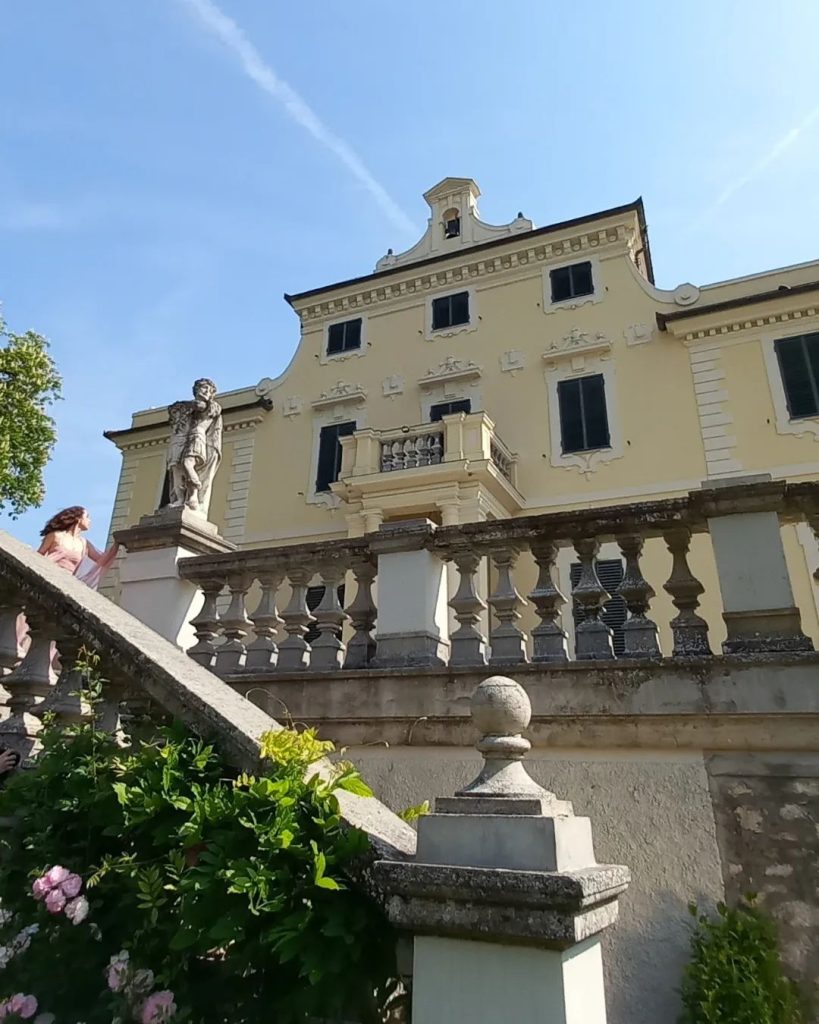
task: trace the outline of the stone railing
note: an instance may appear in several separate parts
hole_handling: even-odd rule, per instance
[[[438,464],[442,461],[444,444],[444,434],[437,423],[414,428],[406,428],[398,435],[393,438],[382,434],[380,441],[381,451],[381,472],[388,472]]]
[[[149,627],[9,535],[0,530],[0,702],[4,716],[0,722],[0,743],[28,759],[36,754],[43,716],[50,711],[59,721],[74,722],[86,712],[80,697],[84,650],[98,654],[102,678],[103,726],[114,732],[119,729],[120,717],[136,704],[150,702],[159,710],[187,722],[202,735],[217,737],[223,754],[237,767],[252,772],[260,770],[260,736],[282,728],[273,718],[237,693]],[[345,820],[367,832],[376,851],[382,856],[404,858],[414,854],[415,832],[377,800],[339,791],[338,797]],[[24,656],[18,646],[18,621],[24,612],[29,636]],[[328,761],[316,765],[320,773],[332,770]]]
[[[722,614],[727,632],[723,654],[753,654],[812,651],[794,603],[779,525],[806,520],[818,527],[819,485],[764,481],[701,489],[681,498],[437,528],[426,520],[392,524],[361,538],[182,559],[179,576],[198,585],[205,596],[202,609],[192,622],[198,640],[188,654],[220,674],[351,670],[418,665],[464,667],[566,662],[570,647],[559,613],[567,600],[555,581],[555,567],[560,549],[572,548],[580,568],[569,596],[581,612],[574,636],[574,656],[579,660],[613,660],[612,632],[601,613],[611,595],[602,584],[595,564],[602,542],[617,542],[625,571],[616,592],[626,604],[622,658],[644,660],[662,657],[657,626],[649,611],[656,587],[643,575],[641,560],[645,542],[661,538],[670,554],[671,574],[653,582],[667,592],[676,611],[670,625],[672,657],[711,657],[708,624],[698,611],[704,587],[691,571],[688,555],[693,535],[709,535],[718,575]],[[527,637],[519,624],[525,600],[514,583],[521,554],[529,553],[537,568],[537,579],[528,595],[538,620]],[[308,586],[316,581],[324,587],[322,600],[311,612],[307,602]],[[338,598],[344,578],[355,583],[355,593],[345,610]],[[488,560],[493,582],[488,594],[481,594],[480,577]],[[446,563],[453,564],[457,587],[448,601]],[[257,598],[249,615],[245,604],[253,583]],[[488,637],[482,628],[488,606],[492,613]],[[277,594],[286,592],[286,606],[277,611]],[[225,590],[230,594],[226,610],[218,612]]]
[[[466,464],[476,469],[482,465],[490,466],[514,486],[516,458],[497,435],[493,421],[485,412],[471,414],[457,413],[445,417],[438,422],[380,430],[364,428],[340,440],[342,451],[340,482],[332,488],[338,492],[343,491],[347,481],[360,479],[384,472],[402,471],[427,466]]]

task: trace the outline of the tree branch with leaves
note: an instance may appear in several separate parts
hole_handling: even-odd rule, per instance
[[[39,506],[44,498],[43,474],[57,439],[56,424],[47,410],[61,395],[62,379],[50,354],[47,340],[31,330],[19,335],[8,330],[5,322],[0,315],[0,510],[16,517],[29,508]]]

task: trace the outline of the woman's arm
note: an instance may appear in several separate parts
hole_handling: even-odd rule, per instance
[[[56,546],[56,534],[52,532],[46,535],[42,541],[38,549],[38,553],[45,555]]]
[[[104,561],[108,562],[112,561],[119,549],[119,544],[115,542],[106,552],[100,552],[90,541],[86,541],[86,546],[87,556],[94,562],[99,563]]]

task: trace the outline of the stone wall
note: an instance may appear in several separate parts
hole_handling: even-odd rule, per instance
[[[714,755],[708,759],[707,766],[713,802],[726,897],[732,901],[752,892],[758,894],[758,903],[775,917],[781,932],[783,957],[792,975],[811,993],[819,1006],[819,789],[819,755],[773,754],[742,754]]]

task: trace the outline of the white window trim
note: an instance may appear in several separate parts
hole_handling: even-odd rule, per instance
[[[574,310],[586,305],[600,303],[604,296],[604,291],[601,267],[601,262],[598,257],[580,253],[574,253],[570,259],[544,267],[542,276],[543,290],[543,312],[547,315],[565,309]],[[551,293],[551,280],[550,275],[552,271],[584,262],[591,263],[593,290],[589,295],[570,298],[556,302],[552,302]]]
[[[305,503],[330,509],[339,507],[341,499],[330,490],[318,492],[316,488],[321,430],[323,427],[344,422],[355,421],[357,430],[366,426],[366,405],[347,402],[316,411],[313,416],[313,433],[309,474],[305,495]]]
[[[330,320],[325,323],[322,330],[322,343],[319,361],[321,365],[337,362],[342,362],[351,358],[357,358],[366,355],[369,346],[368,333],[368,318],[362,313],[355,316],[348,315]],[[328,354],[329,334],[330,327],[336,324],[348,322],[361,319],[361,343],[358,348],[343,352],[332,354]]]
[[[563,363],[546,367],[545,376],[548,392],[548,404],[551,462],[553,467],[579,470],[587,479],[598,467],[624,456],[624,444],[620,415],[614,362],[605,355],[590,356],[578,355],[569,364]],[[603,378],[610,443],[608,447],[584,452],[563,453],[562,448],[558,392],[559,382],[602,373]]]
[[[425,340],[430,341],[435,341],[442,338],[450,338],[462,333],[475,332],[478,327],[478,315],[475,289],[471,287],[451,287],[444,291],[440,291],[433,295],[428,296],[425,305]],[[456,294],[466,292],[468,296],[469,312],[469,321],[465,324],[433,330],[432,325],[433,321],[432,310],[433,300]]]
[[[819,416],[791,419],[788,409],[786,394],[775,347],[777,341],[817,332],[809,328],[800,330],[792,323],[777,330],[763,335],[761,339],[769,386],[775,412],[776,432],[781,435],[807,436],[819,437]]]

